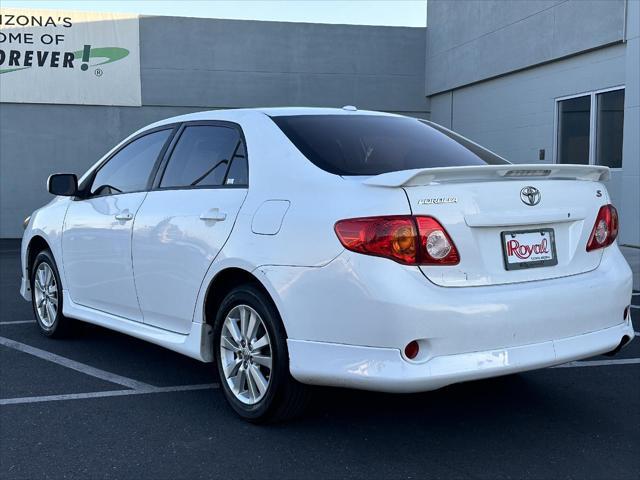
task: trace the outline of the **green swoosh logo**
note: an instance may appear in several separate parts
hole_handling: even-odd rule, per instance
[[[15,71],[24,70],[22,69],[32,68],[30,67],[18,67],[16,68],[0,69],[0,74],[7,73]]]
[[[97,66],[106,64],[114,62],[126,57],[130,53],[128,49],[117,47],[101,47],[97,48],[91,48],[90,53],[90,58],[106,58],[106,60],[100,63],[91,66]],[[76,60],[81,59],[83,54],[83,50],[78,50],[80,51],[73,52]]]

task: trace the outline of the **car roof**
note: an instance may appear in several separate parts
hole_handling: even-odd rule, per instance
[[[212,110],[196,112],[169,118],[159,121],[145,128],[145,129],[173,123],[192,121],[217,120],[232,121],[239,121],[248,115],[255,114],[266,115],[270,117],[287,116],[314,115],[365,115],[388,116],[399,116],[394,114],[382,112],[365,110],[358,110],[353,107],[343,108],[298,107],[270,107],[266,108],[250,108],[228,109]]]
[[[334,108],[304,107],[290,107],[268,108],[260,108],[256,110],[273,117],[282,116],[313,115],[369,115],[392,116],[394,115],[377,111],[363,110],[359,110],[354,107],[348,106],[350,107]]]

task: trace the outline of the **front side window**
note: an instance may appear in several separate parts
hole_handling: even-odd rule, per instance
[[[94,178],[91,189],[92,195],[106,195],[139,191],[146,189],[152,171],[160,153],[172,130],[167,129],[148,134],[134,140],[121,149],[100,168]]]
[[[616,89],[600,92],[594,92],[576,97],[557,101],[557,163],[569,164],[598,165],[607,166],[611,168],[622,168],[623,131],[624,123],[624,98],[625,92],[623,88]]]
[[[433,124],[406,117],[363,115],[301,115],[272,117],[272,119],[301,153],[317,166],[328,172],[339,175],[373,175],[410,169],[508,163],[504,159]]]
[[[241,156],[240,160],[244,159],[241,140],[240,133],[234,128],[209,125],[194,125],[185,127],[170,158],[160,184],[160,188],[219,186],[224,184],[230,163]]]

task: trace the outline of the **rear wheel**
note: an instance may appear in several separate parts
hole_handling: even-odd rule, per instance
[[[71,321],[62,315],[62,309],[63,303],[61,282],[55,261],[50,251],[44,249],[35,258],[31,271],[31,279],[32,301],[34,312],[40,332],[46,336],[51,337],[57,337],[61,336],[67,332]]]
[[[241,417],[254,423],[284,420],[299,414],[304,408],[307,398],[307,389],[290,376],[286,335],[277,311],[271,301],[263,292],[251,285],[245,285],[232,290],[225,298],[219,310],[214,328],[214,349],[221,386],[228,402]]]

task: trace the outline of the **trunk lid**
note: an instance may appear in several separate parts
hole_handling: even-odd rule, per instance
[[[458,250],[460,261],[456,266],[420,266],[429,280],[438,285],[450,287],[496,285],[555,278],[583,273],[598,267],[603,250],[587,252],[585,248],[600,207],[609,202],[605,187],[599,182],[608,178],[608,168],[572,165],[500,165],[439,168],[393,172],[364,179],[364,184],[405,189],[413,215],[430,215],[437,219],[447,230]],[[553,252],[552,259],[533,263],[538,249],[541,244],[543,252]],[[514,255],[515,248],[521,243],[522,259]],[[519,262],[527,264],[525,268],[513,264]],[[511,254],[507,261],[505,253],[508,249]],[[544,253],[546,259],[551,254]]]

